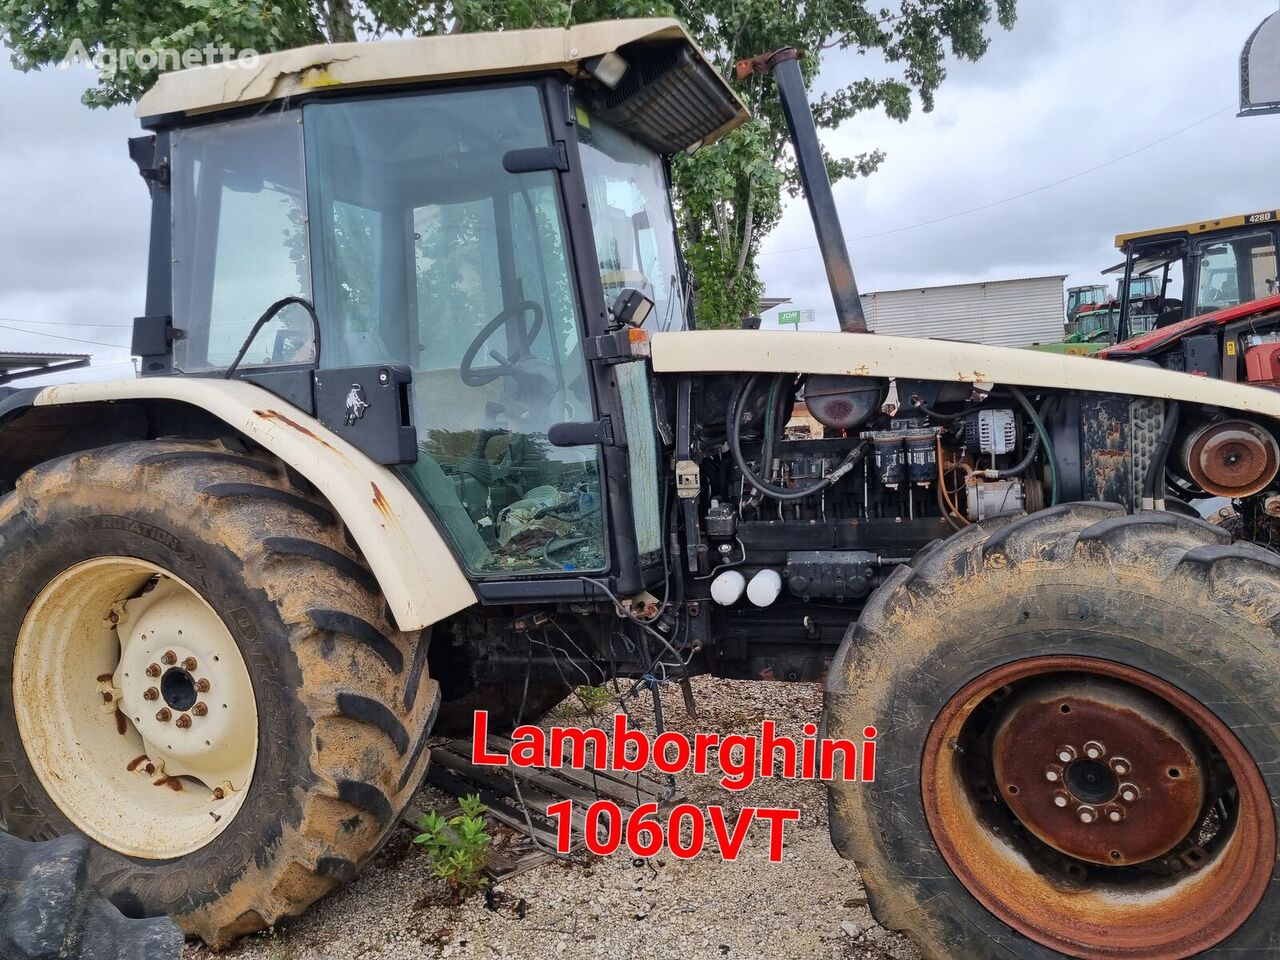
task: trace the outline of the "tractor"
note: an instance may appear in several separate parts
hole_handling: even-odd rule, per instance
[[[1115,244],[1125,259],[1103,273],[1119,275],[1120,340],[1198,316],[1231,308],[1280,293],[1277,287],[1276,241],[1280,210],[1262,211],[1116,235]]]
[[[696,329],[673,210],[670,157],[710,145],[749,119],[743,104],[674,19],[288,49],[247,67],[209,66],[163,74],[138,105],[145,134],[129,142],[153,211],[145,309],[133,331],[140,378],[5,390],[0,412],[0,818],[26,839],[83,833],[95,883],[130,915],[168,915],[215,948],[294,916],[353,876],[386,839],[424,774],[432,734],[466,730],[481,709],[494,731],[543,717],[577,684],[621,678],[648,690],[696,676],[825,683],[824,735],[854,739],[879,728],[876,780],[829,784],[830,837],[861,872],[875,916],[935,958],[1151,958],[1273,956],[1280,948],[1276,813],[1280,806],[1280,557],[1271,549],[1280,499],[1280,395],[1257,387],[1136,363],[868,334],[795,50],[783,49],[737,65],[778,92],[841,326],[831,333]],[[1229,531],[1200,521],[1193,501],[1226,491],[1249,521]],[[797,403],[823,428],[821,438],[784,432]]]

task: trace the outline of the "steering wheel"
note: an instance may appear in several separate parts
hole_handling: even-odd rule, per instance
[[[506,308],[496,315],[478,332],[462,357],[459,373],[463,383],[472,386],[484,386],[503,376],[518,378],[520,372],[516,366],[531,355],[530,347],[541,329],[544,315],[540,304],[530,300],[525,300]],[[519,341],[510,355],[504,355],[495,350],[489,350],[488,355],[498,365],[489,368],[475,369],[474,363],[480,350],[498,329],[523,316],[526,312],[532,314],[532,325],[527,329],[523,329]]]

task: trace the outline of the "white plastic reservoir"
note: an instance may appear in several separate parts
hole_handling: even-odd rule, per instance
[[[740,599],[746,587],[746,580],[742,573],[736,570],[730,570],[722,573],[716,577],[712,583],[710,590],[712,598],[717,604],[724,606],[731,606]]]
[[[776,570],[768,569],[761,571],[754,576],[747,587],[747,596],[751,603],[758,607],[766,607],[772,604],[780,594],[782,585],[781,576]]]

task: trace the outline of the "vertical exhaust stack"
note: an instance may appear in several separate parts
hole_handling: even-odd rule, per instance
[[[846,246],[799,63],[804,54],[795,48],[787,47],[738,62],[735,68],[740,81],[753,74],[772,73],[776,82],[794,150],[802,185],[809,207],[841,330],[847,332],[868,333],[849,254]]]

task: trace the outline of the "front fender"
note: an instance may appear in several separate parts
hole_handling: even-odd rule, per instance
[[[374,461],[308,415],[284,403],[268,391],[244,381],[188,377],[153,377],[122,381],[65,384],[40,389],[31,402],[36,407],[137,400],[174,401],[202,409],[265,448],[306,478],[328,501],[340,517],[367,560],[400,630],[418,631],[477,602],[476,595],[448,545],[421,504],[393,472]]]

